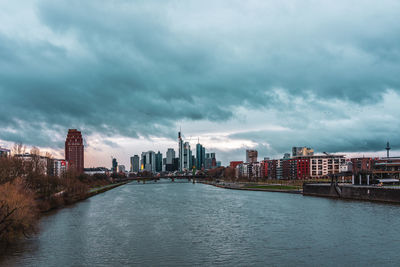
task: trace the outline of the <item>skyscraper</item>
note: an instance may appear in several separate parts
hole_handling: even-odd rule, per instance
[[[200,170],[204,168],[205,168],[205,149],[199,142],[196,146],[196,167],[199,171]]]
[[[178,154],[179,162],[179,171],[183,171],[184,169],[184,147],[183,140],[181,134],[181,133],[179,130],[178,137],[178,150],[179,156]]]
[[[140,166],[139,161],[140,163],[139,157],[138,155],[134,155],[134,156],[130,158],[131,164],[131,172],[137,172],[135,173],[139,172],[140,168]]]
[[[118,163],[116,158],[112,158],[112,167],[111,169],[112,173],[117,173]]]
[[[184,164],[183,166],[183,170],[191,170],[192,168],[192,154],[189,142],[185,142],[184,144],[183,159]]]
[[[175,166],[174,164],[175,154],[175,150],[172,148],[168,148],[167,152],[166,153],[167,156],[166,157],[165,171],[176,171],[178,166]]]
[[[142,152],[141,166],[141,170],[145,170],[153,173],[156,172],[156,156],[155,152],[151,151],[147,151],[149,152]]]
[[[163,161],[162,154],[160,152],[159,150],[157,154],[155,154],[155,171],[157,172],[161,172],[162,170],[162,159]]]
[[[81,132],[75,129],[69,129],[65,143],[65,158],[68,163],[69,167],[75,170],[79,173],[83,173],[84,167],[84,149],[83,140]]]
[[[175,152],[173,148],[168,148],[166,155],[166,164],[173,164],[173,160],[175,157]]]

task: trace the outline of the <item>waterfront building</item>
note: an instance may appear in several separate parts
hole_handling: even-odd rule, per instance
[[[162,155],[159,150],[158,152],[155,156],[155,171],[157,172],[161,172],[162,170],[162,162],[163,164],[162,159],[163,161]]]
[[[257,150],[246,150],[246,163],[253,163],[258,162],[257,157],[258,157],[258,153]]]
[[[257,180],[261,178],[263,178],[262,170],[263,170],[262,166],[263,165],[257,162],[255,163],[242,163],[237,165],[235,173],[237,178],[245,178],[249,180]]]
[[[309,161],[310,169],[310,178],[320,178],[325,177],[329,174],[335,174],[340,172],[340,165],[344,164],[346,160],[345,161],[344,155],[330,155],[326,154],[328,155],[317,155],[306,157],[300,157],[306,159],[310,160]]]
[[[131,167],[130,170],[132,172],[138,173],[140,170],[140,159],[138,155],[134,155],[134,156],[130,158]]]
[[[378,178],[383,179],[387,178],[394,179],[400,179],[400,157],[386,157],[382,158],[378,158],[374,159],[372,170],[372,174],[374,178]]]
[[[81,132],[75,129],[69,129],[65,143],[65,158],[68,163],[69,168],[75,169],[74,170],[79,173],[82,173],[84,168],[84,147],[83,140]]]
[[[230,164],[231,169],[232,168],[236,168],[236,166],[243,163],[243,161],[231,161]]]
[[[354,173],[365,172],[371,171],[373,166],[374,159],[373,159],[369,157],[364,157],[362,158],[351,158],[352,165],[352,169]]]
[[[155,173],[156,171],[156,167],[155,152],[151,151],[147,151],[149,152],[143,152],[141,156],[141,171],[145,170],[150,172]]]
[[[314,150],[312,148],[304,147],[293,147],[292,150],[292,157],[305,156],[310,156],[314,155]]]

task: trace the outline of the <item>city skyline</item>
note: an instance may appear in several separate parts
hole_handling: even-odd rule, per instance
[[[321,152],[366,155],[384,155],[384,144],[389,140],[393,147],[392,155],[398,154],[400,126],[395,122],[400,114],[400,88],[397,23],[400,4],[396,1],[365,2],[360,0],[326,3],[289,0],[276,2],[254,1],[250,3],[225,1],[186,2],[166,1],[161,4],[153,1],[133,2],[116,1],[99,5],[95,2],[39,1],[1,2],[0,14],[1,65],[0,104],[0,145],[8,147],[17,142],[47,150],[59,157],[63,151],[65,131],[70,128],[80,129],[85,136],[85,167],[108,165],[110,155],[116,156],[123,165],[129,166],[130,157],[147,150],[164,151],[176,143],[176,133],[181,126],[193,149],[198,138],[205,147],[216,153],[225,166],[232,160],[244,160],[243,150],[254,149],[262,156],[276,157],[290,151],[292,146],[310,146]]]

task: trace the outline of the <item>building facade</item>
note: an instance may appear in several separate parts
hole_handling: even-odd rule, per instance
[[[246,150],[246,163],[253,163],[258,162],[258,154],[257,150]]]
[[[312,148],[304,147],[293,147],[292,150],[292,157],[305,156],[313,156],[314,154],[314,150]]]
[[[1,148],[0,146],[0,157],[9,157],[11,155],[11,151],[9,149]]]
[[[84,167],[84,147],[83,140],[81,132],[75,129],[69,129],[65,143],[65,158],[68,163],[68,167],[73,169],[77,172],[79,173],[83,173]]]
[[[141,171],[148,171],[154,173],[156,172],[156,165],[155,152],[151,151],[147,151],[149,152],[143,152],[141,156]]]
[[[138,155],[134,155],[134,156],[130,158],[131,168],[130,167],[131,172],[133,172],[138,173],[140,170],[140,159]]]
[[[163,161],[162,152],[161,154],[159,150],[158,152],[155,156],[155,171],[157,172],[161,172],[162,170],[162,166],[163,164],[162,159]]]
[[[196,169],[200,170],[205,168],[205,149],[202,145],[198,143],[196,146]]]

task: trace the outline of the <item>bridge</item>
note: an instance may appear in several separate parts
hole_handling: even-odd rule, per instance
[[[178,175],[174,176],[170,176],[150,177],[137,177],[127,178],[120,181],[137,181],[138,183],[143,182],[141,183],[146,183],[146,181],[152,181],[156,182],[160,180],[161,179],[169,179],[173,182],[176,180],[188,180],[188,182],[193,181],[193,183],[200,179],[205,178],[204,176],[200,176],[184,175]]]

